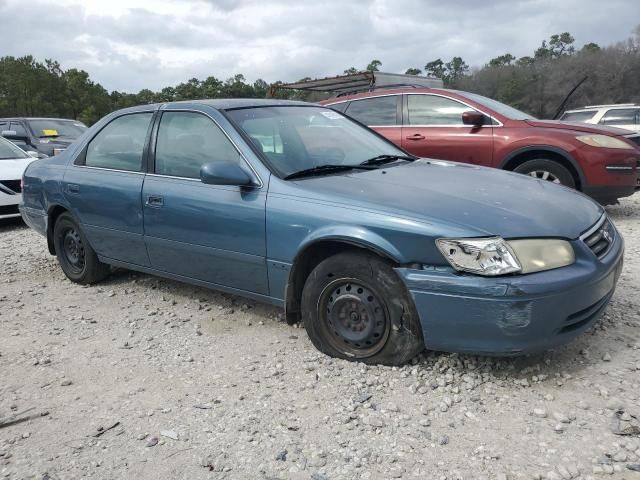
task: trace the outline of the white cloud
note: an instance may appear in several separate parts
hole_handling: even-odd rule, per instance
[[[411,66],[422,68],[425,63],[438,57],[447,60],[456,55],[461,56],[471,65],[479,65],[498,55],[509,52],[517,56],[528,55],[553,33],[568,31],[575,35],[577,45],[592,41],[605,45],[626,38],[637,21],[637,0],[569,0],[562,2],[547,0],[476,2],[442,2],[435,0],[358,0],[354,1],[220,0],[149,1],[139,0],[80,1],[76,0],[0,0],[0,31],[4,32],[0,55],[34,55],[37,59],[54,58],[65,68],[82,68],[108,89],[137,91],[143,88],[159,89],[194,77],[203,78],[211,75],[224,79],[241,72],[250,80],[295,80],[305,76],[335,75],[350,66],[363,67],[374,57],[382,61],[384,70],[401,71]]]

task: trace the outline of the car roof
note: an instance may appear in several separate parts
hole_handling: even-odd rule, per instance
[[[15,120],[55,120],[60,121],[79,122],[79,120],[70,119],[54,117],[2,117],[4,118],[0,118],[0,120],[10,120],[8,121]]]
[[[568,113],[596,111],[604,109],[618,109],[639,108],[640,105],[636,104],[604,104],[602,105],[591,105],[575,109],[567,110],[563,113]]]
[[[319,106],[316,104],[307,102],[299,101],[272,99],[240,98],[230,98],[226,99],[202,99],[160,103],[130,107],[131,110],[140,109],[147,109],[150,107],[159,108],[177,105],[205,105],[220,110],[225,110],[241,108],[266,107],[271,106]]]

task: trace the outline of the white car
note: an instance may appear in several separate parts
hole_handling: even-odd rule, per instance
[[[24,171],[28,164],[32,162],[34,158],[12,143],[4,138],[0,137],[0,220],[8,218],[20,217],[18,206],[21,200],[21,179]]]
[[[565,111],[559,120],[571,122],[579,122],[604,125],[626,129],[640,133],[640,105],[636,104],[615,104],[613,105],[597,105],[587,106],[583,108]]]

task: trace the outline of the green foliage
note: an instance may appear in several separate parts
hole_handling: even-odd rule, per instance
[[[453,57],[451,61],[445,63],[439,58],[426,64],[424,68],[427,75],[433,77],[442,79],[445,86],[448,87],[455,87],[461,78],[465,76],[469,71],[469,67],[461,57]]]
[[[417,68],[408,68],[405,72],[405,74],[410,75],[420,75],[422,72],[422,70]]]
[[[374,59],[366,66],[366,70],[369,71],[379,71],[379,67],[382,66],[382,62],[378,60]]]

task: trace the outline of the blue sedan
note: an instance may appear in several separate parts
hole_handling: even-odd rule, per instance
[[[374,363],[402,364],[424,349],[509,355],[538,351],[567,342],[591,326],[602,313],[613,294],[622,267],[623,240],[600,206],[574,190],[522,175],[458,163],[415,158],[367,128],[333,110],[301,102],[238,99],[197,101],[141,106],[115,112],[102,119],[59,156],[32,162],[25,172],[21,213],[27,224],[45,236],[50,250],[69,279],[82,284],[96,283],[106,277],[113,265],[242,295],[283,307],[290,323],[302,321],[315,347],[331,356]]]

